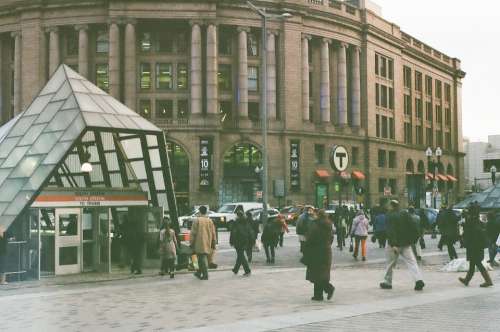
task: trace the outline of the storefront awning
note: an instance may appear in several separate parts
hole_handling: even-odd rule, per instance
[[[359,180],[363,180],[367,177],[360,171],[353,171],[352,173],[352,177],[355,179]]]
[[[426,180],[433,180],[434,178],[433,174],[431,173],[426,173],[426,177],[425,175]]]
[[[438,180],[446,181],[447,183],[448,179],[447,176],[442,174],[437,174],[436,176]]]
[[[319,178],[325,179],[330,177],[330,173],[326,170],[322,169],[319,169],[315,171],[315,175]]]
[[[450,181],[454,182],[458,182],[458,179],[456,178],[452,175],[446,175],[449,180]]]

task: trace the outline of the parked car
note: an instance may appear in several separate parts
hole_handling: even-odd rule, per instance
[[[237,202],[235,203],[227,203],[223,205],[219,208],[217,212],[209,216],[214,222],[217,228],[223,227],[230,231],[232,224],[236,219],[236,209],[241,208],[245,214],[248,211],[253,209],[262,208],[262,203],[256,202]]]
[[[193,211],[188,215],[179,217],[180,218],[178,218],[180,226],[187,229],[191,229],[191,227],[195,219],[198,215],[200,210],[196,209]],[[214,214],[216,212],[208,210],[207,213],[207,215],[210,219],[210,216]]]
[[[283,216],[284,214],[285,219],[288,224],[295,225],[297,221],[297,220],[301,213],[303,209],[303,206],[291,206],[283,208],[280,212]]]

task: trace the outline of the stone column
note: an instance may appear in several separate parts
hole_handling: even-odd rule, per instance
[[[337,102],[338,116],[338,123],[341,127],[347,125],[348,121],[347,106],[347,69],[346,52],[347,44],[342,42],[341,42],[337,51],[338,57],[337,67],[338,79],[338,98]]]
[[[218,114],[218,76],[217,78],[218,70],[218,56],[217,33],[217,29],[216,24],[210,23],[207,28],[207,40],[206,63],[206,68],[207,82],[206,86],[207,106],[207,114]]]
[[[320,104],[321,122],[326,123],[330,122],[330,81],[329,48],[329,44],[332,42],[328,39],[323,39],[321,44],[320,67],[321,74],[320,77]]]
[[[59,28],[56,26],[50,27],[46,30],[49,34],[49,77],[55,72],[58,67],[60,63],[60,57],[59,34]]]
[[[268,32],[267,55],[267,106],[268,118],[274,120],[277,118],[276,99],[276,52],[276,32]]]
[[[119,27],[118,22],[113,20],[114,21],[110,21],[109,28],[109,91],[110,95],[117,99],[120,99],[120,31]]]
[[[239,117],[248,118],[248,64],[247,41],[247,36],[248,28],[243,28],[241,27],[237,29],[239,33],[238,38],[238,47],[239,55],[238,59],[239,63],[238,80],[238,109]]]
[[[360,71],[360,48],[357,46],[353,46],[351,52],[350,51],[352,69],[351,72],[351,109],[352,127],[360,127],[361,123],[361,94]]]
[[[125,105],[134,110],[137,108],[136,98],[137,90],[137,77],[136,73],[137,63],[136,39],[135,20],[130,19],[126,22],[125,31],[124,68],[124,91]]]
[[[302,117],[304,121],[310,121],[309,112],[310,105],[309,72],[310,71],[309,64],[309,42],[311,39],[311,37],[307,35],[303,35],[302,38],[302,101],[303,117]]]
[[[191,101],[191,114],[202,114],[202,58],[201,31],[200,24],[196,22],[191,22],[191,58],[190,79]]]
[[[21,69],[22,69],[21,65],[22,61],[21,56],[21,31],[16,31],[11,33],[11,35],[14,39],[14,71],[13,78],[14,82],[13,95],[13,102],[14,116],[18,115],[22,110],[22,98],[21,89],[22,85],[21,78]]]
[[[78,64],[78,70],[81,75],[87,78],[89,74],[88,67],[89,53],[88,46],[89,42],[88,38],[88,25],[76,25],[75,28],[78,31],[79,37]]]

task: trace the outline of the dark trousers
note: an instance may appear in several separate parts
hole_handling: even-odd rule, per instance
[[[455,241],[453,240],[448,239],[444,239],[443,243],[444,242],[446,244],[449,256],[451,260],[458,258],[458,256],[454,247],[454,245]]]
[[[492,241],[488,249],[489,253],[489,260],[490,262],[494,262],[497,254],[497,250],[496,239]]]
[[[379,248],[385,248],[387,240],[385,232],[380,232],[382,233],[376,233],[376,237],[378,241],[379,245]]]
[[[466,280],[469,281],[471,280],[475,272],[475,270],[476,266],[482,275],[483,275],[487,272],[485,268],[482,264],[481,260],[470,260],[469,263],[470,264],[469,269],[466,276]]]
[[[238,273],[239,270],[242,265],[245,272],[246,273],[250,273],[250,268],[245,255],[245,249],[236,249],[237,257],[235,265],[233,269],[233,272]]]
[[[275,258],[275,249],[274,245],[270,244],[265,244],[264,247],[267,262],[274,262]]]
[[[141,273],[142,271],[142,252],[141,247],[136,247],[129,251],[129,255],[131,260],[131,267],[130,269],[132,273],[135,272]]]
[[[197,254],[198,264],[198,273],[201,279],[208,279],[208,254]]]
[[[283,247],[284,239],[284,234],[286,233],[282,232],[281,231],[279,238],[279,243],[280,247]]]
[[[162,258],[161,261],[161,272],[173,274],[175,270],[175,258]]]
[[[343,247],[345,247],[345,232],[344,228],[339,228],[337,231],[337,244],[338,248],[342,250]]]
[[[324,282],[315,282],[314,285],[314,298],[319,299],[323,299],[323,293],[326,293],[333,288],[333,285],[331,284],[327,281],[322,281]]]
[[[251,246],[245,249],[245,251],[248,259],[248,263],[251,263],[252,262],[253,254],[253,246]]]

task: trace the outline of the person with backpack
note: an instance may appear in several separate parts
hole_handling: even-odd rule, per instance
[[[461,277],[460,276],[459,281],[466,286],[468,286],[475,272],[476,266],[485,280],[486,281],[479,286],[483,288],[493,286],[492,280],[488,272],[482,263],[484,256],[484,248],[488,248],[488,238],[481,224],[479,216],[480,208],[478,204],[471,203],[466,214],[466,220],[464,226],[464,242],[466,249],[466,256],[469,263],[469,269],[465,278]]]
[[[355,246],[353,256],[356,261],[360,250],[362,255],[362,260],[366,262],[366,240],[368,236],[368,230],[369,222],[362,210],[359,210],[356,214],[355,219],[354,217],[351,233],[351,237],[355,237]],[[359,248],[361,244],[361,250]]]
[[[237,255],[236,263],[232,270],[235,275],[238,274],[240,267],[243,266],[244,272],[244,276],[249,276],[251,272],[245,253],[252,244],[254,240],[254,236],[252,228],[247,219],[244,215],[243,211],[237,210],[237,217],[231,231],[230,236],[230,245],[235,248]]]
[[[167,219],[165,217],[162,227],[160,231],[159,239],[160,243],[159,250],[161,262],[161,268],[159,274],[162,276],[169,272],[170,278],[173,279],[175,270],[175,263],[177,255],[177,241],[175,232],[170,227]]]
[[[374,233],[375,238],[378,240],[379,248],[385,248],[386,246],[387,239],[386,232],[386,212],[384,207],[380,207],[376,209],[373,223]]]
[[[415,281],[415,291],[422,291],[426,283],[423,282],[421,273],[414,255],[410,246],[419,238],[418,230],[412,220],[408,212],[400,210],[400,206],[398,201],[392,200],[389,205],[390,210],[387,216],[387,235],[389,247],[386,250],[386,260],[387,266],[383,282],[379,283],[382,289],[392,289],[392,282],[393,270],[397,263],[399,256],[403,259]]]
[[[313,210],[313,208],[309,206],[305,206],[302,213],[299,217],[297,221],[296,228],[296,233],[298,236],[300,243],[300,252],[303,253],[305,243],[306,239],[306,235],[308,228],[308,226],[312,218]]]

